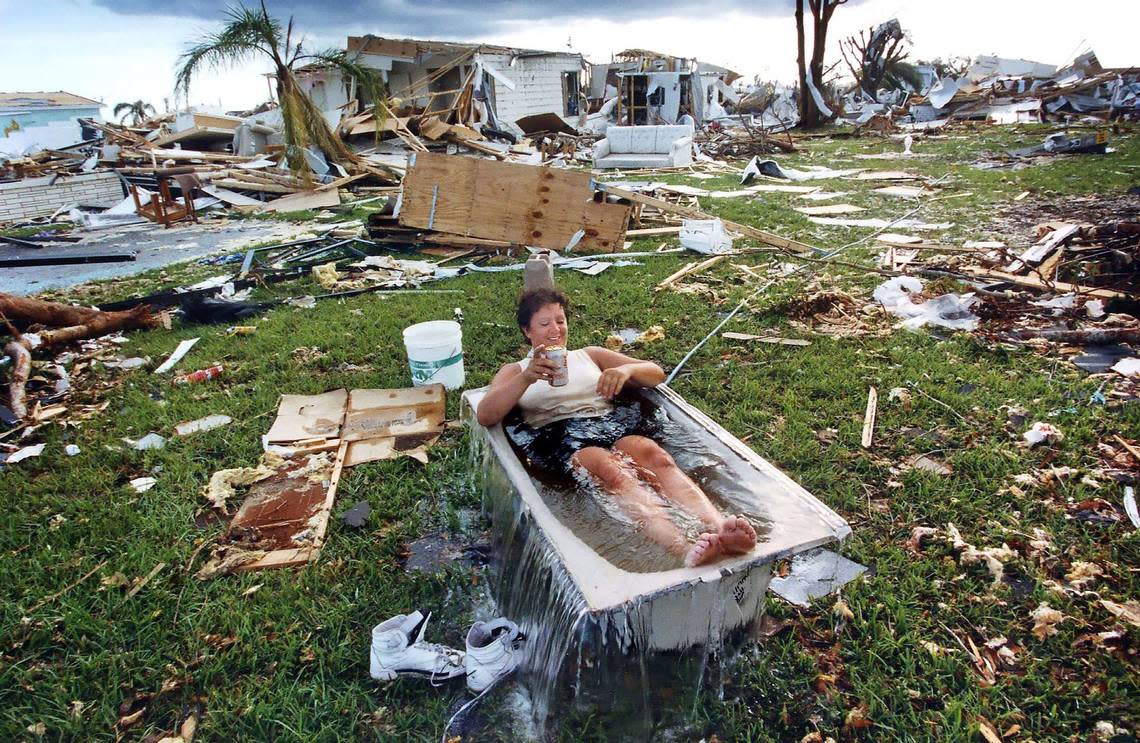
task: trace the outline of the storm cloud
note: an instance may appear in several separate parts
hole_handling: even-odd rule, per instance
[[[279,0],[266,2],[270,15],[283,20],[292,14],[300,31],[324,35],[369,33],[381,36],[404,36],[439,39],[468,40],[523,22],[602,19],[621,22],[638,20],[650,22],[656,17],[707,16],[710,5],[689,0],[532,0],[527,2],[492,0],[424,0],[412,3],[401,0],[345,0],[334,2],[315,0]],[[163,15],[210,21],[224,20],[227,10],[235,4],[226,0],[93,0],[96,5],[121,15]],[[725,0],[715,5],[716,13],[735,11],[757,16],[792,16],[793,0]]]

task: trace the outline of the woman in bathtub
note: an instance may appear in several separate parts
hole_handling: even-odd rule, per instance
[[[554,288],[541,288],[521,294],[515,319],[533,349],[523,361],[506,364],[499,370],[479,405],[476,417],[484,427],[501,423],[517,405],[523,420],[505,426],[507,434],[533,464],[545,470],[567,474],[584,470],[637,523],[644,534],[692,566],[710,563],[724,556],[749,552],[756,543],[756,532],[744,518],[723,515],[693,481],[678,468],[671,456],[649,437],[654,433],[652,423],[642,417],[639,406],[614,401],[625,386],[655,387],[666,378],[660,366],[599,347],[589,347],[567,352],[568,384],[555,388],[549,383],[559,368],[542,354],[545,347],[568,347],[567,296]],[[699,520],[705,531],[692,543],[665,511],[662,497]]]

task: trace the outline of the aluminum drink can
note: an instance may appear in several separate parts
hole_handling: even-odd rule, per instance
[[[223,369],[222,365],[216,365],[187,374],[178,376],[173,380],[175,384],[182,385],[193,384],[207,381],[216,377],[222,373]]]
[[[553,387],[560,387],[568,384],[568,366],[567,351],[564,347],[556,346],[546,348],[543,352],[546,358],[554,362],[558,367],[558,371],[549,383]]]

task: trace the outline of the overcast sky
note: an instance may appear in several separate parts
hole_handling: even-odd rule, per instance
[[[573,49],[593,61],[608,61],[612,53],[631,47],[647,48],[727,66],[751,77],[789,81],[795,78],[795,38],[792,0],[725,0],[715,3],[680,0],[513,0],[340,0],[266,0],[271,14],[284,20],[292,13],[310,48],[343,47],[348,35],[374,35],[486,42],[550,50]],[[0,91],[64,90],[108,103],[141,99],[163,111],[163,98],[170,99],[176,62],[188,42],[219,25],[227,0],[0,0]],[[837,40],[896,16],[913,43],[912,59],[990,54],[1064,65],[1078,52],[1092,48],[1105,66],[1140,65],[1135,43],[1140,4],[1135,0],[1094,0],[1082,3],[1058,0],[853,0],[836,11],[829,36],[829,62],[838,60]],[[202,75],[191,89],[191,102],[230,109],[251,108],[269,97],[264,66],[255,64],[217,74]]]

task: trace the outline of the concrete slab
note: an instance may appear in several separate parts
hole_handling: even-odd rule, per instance
[[[136,253],[136,261],[112,263],[8,268],[0,272],[0,292],[26,296],[50,289],[64,288],[96,280],[124,277],[209,255],[244,250],[250,245],[273,241],[285,242],[306,234],[318,234],[314,224],[263,221],[211,220],[196,224],[176,225],[167,229],[148,223],[92,232],[74,231],[71,235],[85,237],[78,243],[55,243],[42,249],[24,248],[6,244],[0,245],[0,255],[6,258],[60,256],[97,253],[103,254]]]

